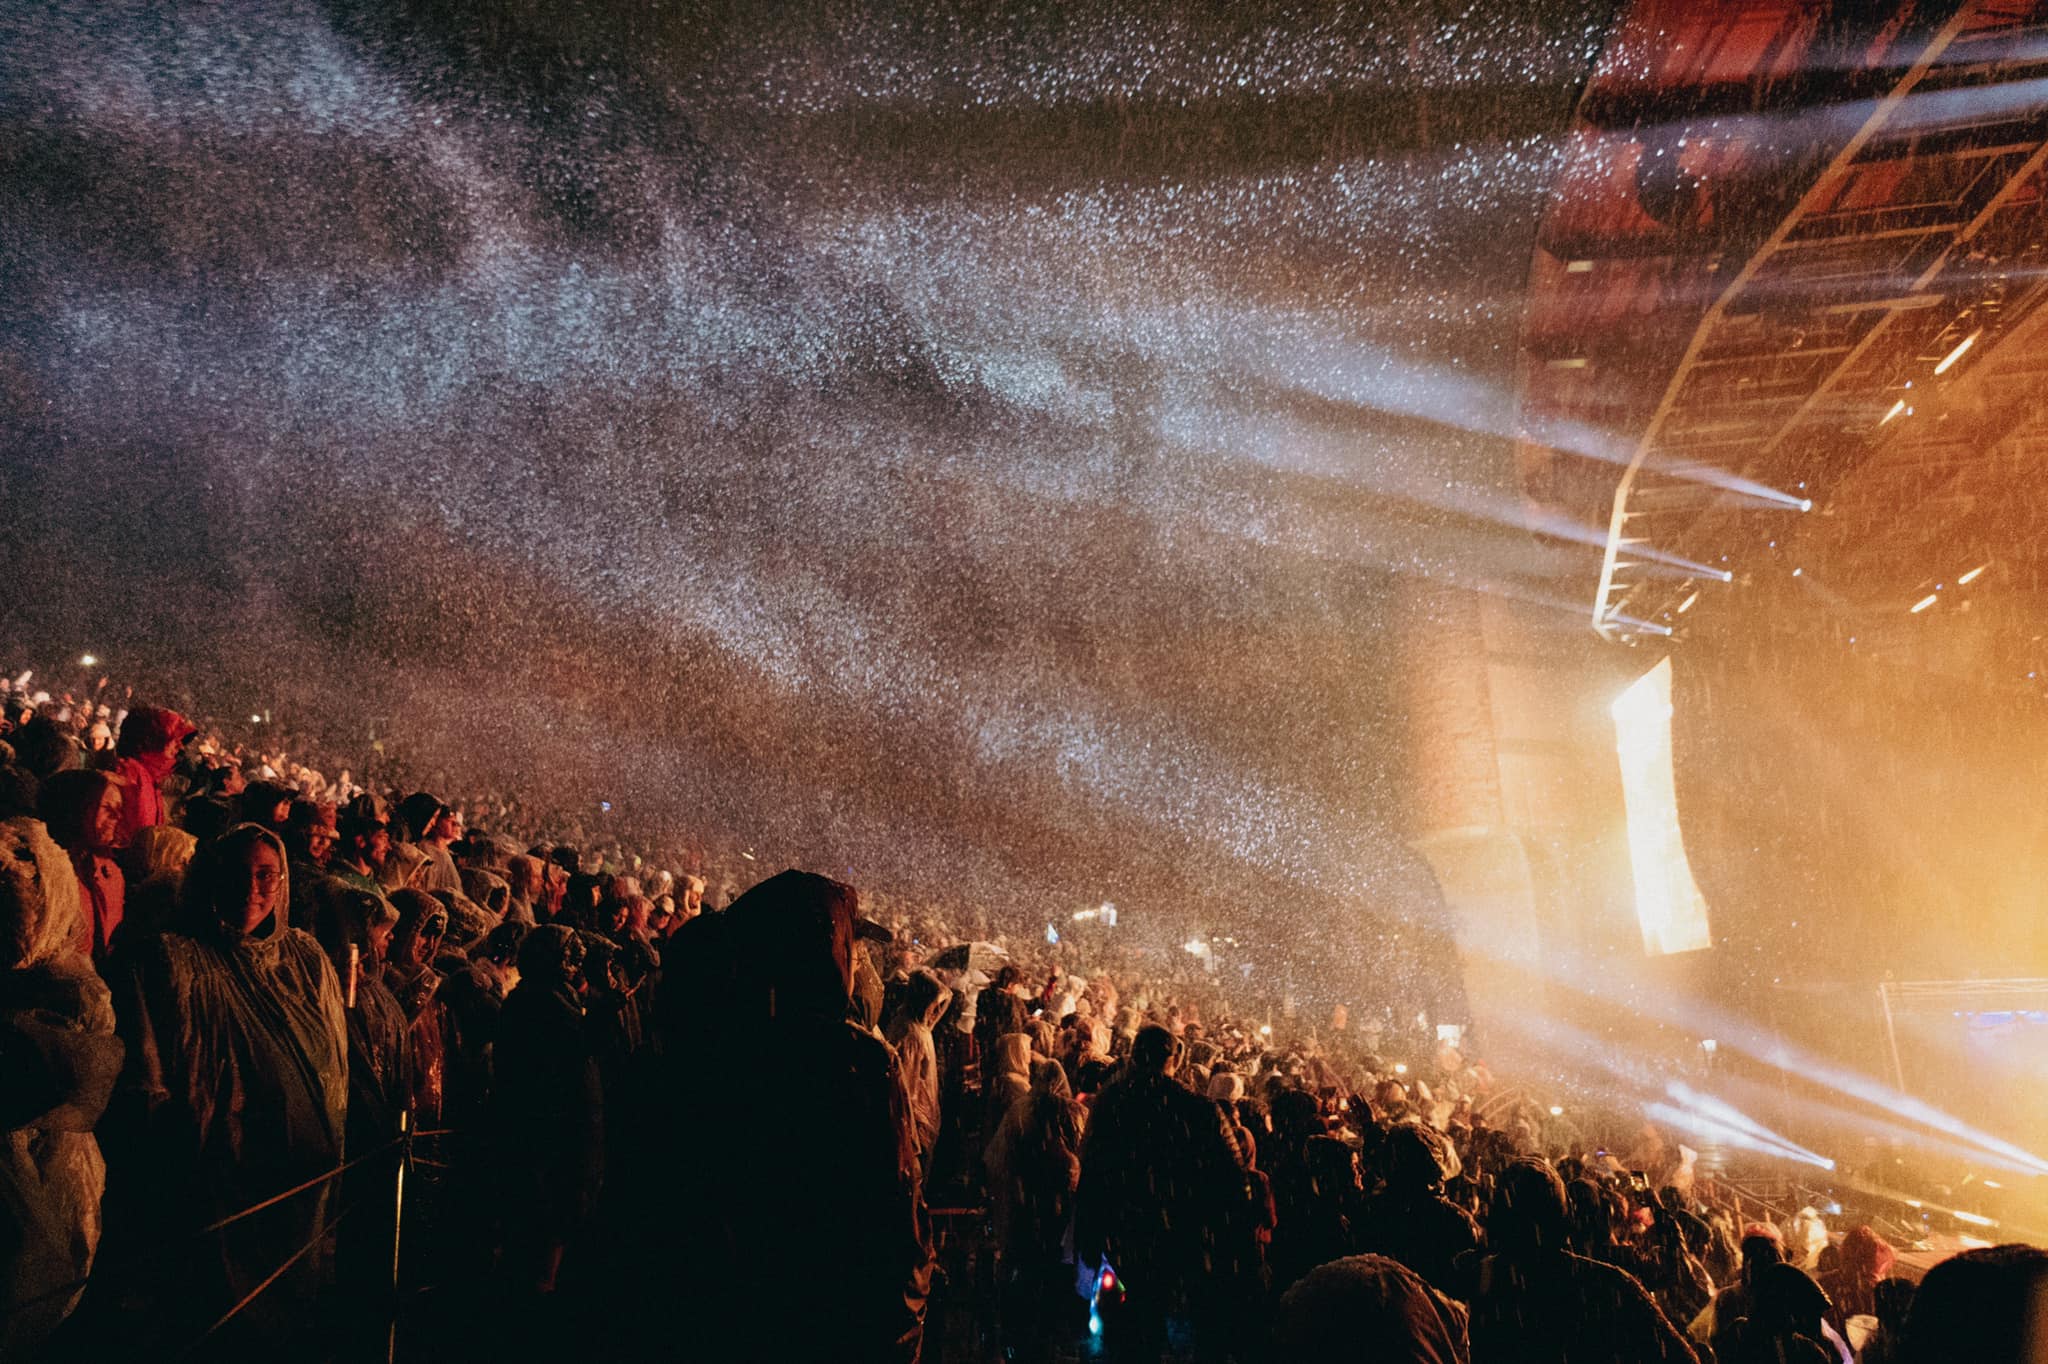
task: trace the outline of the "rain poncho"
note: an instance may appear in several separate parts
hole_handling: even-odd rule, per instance
[[[172,928],[115,959],[114,992],[119,1028],[129,1050],[113,1126],[119,1132],[118,1191],[146,1241],[175,1244],[213,1222],[339,1167],[343,1155],[347,1088],[347,1042],[341,989],[335,972],[315,939],[285,922],[289,899],[283,845],[267,830],[243,824],[201,850],[189,870]],[[205,1326],[318,1236],[334,1210],[332,1184],[322,1184],[203,1238],[189,1239],[190,1252],[171,1261],[184,1275],[156,1275],[170,1330]],[[234,1328],[248,1345],[285,1339],[305,1322],[304,1303],[325,1277],[317,1249],[246,1309]],[[223,919],[220,903],[238,893],[238,864],[260,845],[274,852],[279,872],[269,914],[250,933]]]
[[[1361,1255],[1335,1260],[1312,1271],[1287,1291],[1280,1303],[1274,1334],[1283,1357],[1291,1359],[1368,1359],[1393,1364],[1465,1364],[1468,1358],[1466,1311],[1460,1304],[1444,1296],[1399,1262],[1379,1255]]]
[[[104,1167],[92,1130],[110,1094],[122,1060],[107,989],[73,945],[81,918],[77,889],[65,855],[35,820],[16,818],[0,823],[0,1131],[0,1358],[27,1357],[74,1306],[99,1241]]]

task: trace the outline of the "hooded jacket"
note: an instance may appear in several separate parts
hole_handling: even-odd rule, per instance
[[[126,849],[140,830],[167,822],[160,788],[176,764],[176,747],[165,750],[165,744],[174,744],[194,732],[194,726],[177,712],[150,706],[139,706],[128,713],[121,726],[113,770],[125,787],[118,845]]]
[[[105,1169],[93,1131],[122,1063],[108,991],[74,943],[81,916],[77,888],[65,855],[35,820],[16,818],[0,822],[0,1133],[0,1358],[27,1358],[76,1304],[99,1242]]]
[[[274,833],[242,824],[201,850],[188,870],[172,927],[115,959],[114,996],[119,1030],[130,1049],[111,1123],[122,1145],[117,1192],[151,1239],[177,1238],[339,1166],[343,1154],[347,1089],[347,1039],[340,983],[318,942],[286,922],[289,897],[285,850]],[[212,1321],[318,1234],[330,1209],[332,1186],[325,1183],[194,1243],[183,1284],[157,1280],[172,1327]],[[324,1266],[316,1250],[236,1319],[249,1348],[287,1338],[305,1322],[304,1302],[321,1284]],[[281,872],[268,917],[248,934],[223,921],[217,905],[235,865],[258,844],[273,850]]]

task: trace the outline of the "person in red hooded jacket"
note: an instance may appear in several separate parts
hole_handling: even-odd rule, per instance
[[[125,785],[117,847],[128,848],[140,830],[167,822],[160,788],[175,766],[181,746],[197,729],[185,717],[174,711],[150,706],[137,706],[124,718],[116,745],[114,773]]]

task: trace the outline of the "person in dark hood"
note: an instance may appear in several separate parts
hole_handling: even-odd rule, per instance
[[[52,837],[68,854],[83,896],[80,948],[97,964],[104,963],[125,913],[126,879],[115,859],[124,798],[118,779],[104,772],[75,770],[55,774],[42,785],[39,812]]]
[[[1811,1277],[1795,1265],[1782,1263],[1766,1266],[1751,1280],[1748,1315],[1735,1326],[1717,1352],[1718,1364],[1833,1364],[1838,1357],[1825,1341],[1824,1318],[1830,1308],[1827,1296]]]
[[[1481,1246],[1481,1231],[1472,1216],[1443,1196],[1444,1185],[1461,1171],[1459,1160],[1447,1140],[1431,1129],[1412,1123],[1395,1127],[1385,1139],[1377,1160],[1384,1180],[1382,1191],[1367,1202],[1358,1230],[1362,1249],[1394,1258],[1419,1273],[1433,1288],[1463,1300],[1471,1290],[1460,1262]]]
[[[497,1163],[505,1178],[506,1264],[516,1286],[542,1294],[553,1293],[566,1251],[594,1208],[603,1179],[604,1107],[597,1060],[580,990],[586,950],[582,937],[564,924],[538,926],[524,937],[518,952],[519,981],[500,1011],[495,1048],[493,1108]]]
[[[1696,1355],[1648,1293],[1627,1272],[1569,1251],[1565,1187],[1549,1163],[1529,1156],[1510,1162],[1498,1175],[1486,1226],[1488,1254],[1480,1261],[1470,1305],[1472,1355],[1475,1360],[1551,1364],[1696,1364]]]
[[[343,1154],[347,1098],[347,1029],[340,979],[318,942],[286,921],[289,893],[284,847],[273,833],[242,824],[199,851],[185,876],[179,908],[165,933],[137,942],[110,962],[118,1028],[129,1049],[115,1105],[101,1131],[110,1146],[109,1236],[114,1234],[117,1208],[141,1246],[191,1241],[191,1250],[140,1286],[157,1300],[146,1325],[160,1346],[188,1332],[192,1339],[319,1235],[335,1205],[332,1183],[321,1183],[195,1241],[197,1230],[337,1168]],[[293,1349],[314,1318],[308,1307],[327,1276],[317,1245],[240,1313],[216,1344],[231,1354]]]
[[[699,1174],[682,1206],[702,1199],[695,1239],[722,1250],[702,1259],[688,1286],[702,1294],[691,1321],[717,1323],[707,1356],[735,1360],[830,1359],[871,1364],[914,1361],[920,1350],[932,1261],[912,1128],[893,1050],[882,1038],[848,1020],[857,938],[879,931],[861,921],[855,889],[815,873],[789,869],[751,888],[721,916],[731,968],[723,981],[729,1057],[724,1121],[692,1154]],[[831,1133],[829,1156],[818,1147],[818,1133]]]
[[[191,722],[177,712],[147,705],[134,707],[123,720],[115,749],[116,759],[113,772],[124,784],[122,819],[116,845],[127,848],[138,830],[167,822],[161,789],[176,765],[183,744],[197,731]]]
[[[0,822],[0,1206],[7,1210],[8,1229],[0,1232],[0,1358],[29,1358],[76,1304],[99,1242],[105,1169],[93,1129],[113,1090],[123,1060],[108,990],[76,944],[82,918],[77,887],[63,853],[35,820],[16,818]]]
[[[347,1150],[352,1158],[378,1150],[396,1138],[411,1103],[412,1086],[409,1020],[382,980],[385,951],[396,923],[396,912],[384,898],[328,877],[313,892],[315,934],[342,982],[348,1047]],[[336,1233],[336,1275],[339,1291],[368,1310],[350,1316],[360,1319],[354,1348],[343,1356],[367,1357],[381,1340],[385,1310],[391,1307],[395,1161],[371,1160],[342,1176],[342,1200],[355,1211]]]
[[[1469,1358],[1466,1308],[1430,1286],[1413,1270],[1391,1258],[1377,1255],[1357,1255],[1325,1264],[1307,1274],[1281,1297],[1273,1336],[1281,1358],[1299,1360],[1358,1359],[1387,1364],[1466,1364]]]
[[[1113,1321],[1105,1318],[1105,1340],[1117,1358],[1156,1358],[1165,1341],[1167,1315],[1183,1296],[1198,1310],[1222,1299],[1233,1259],[1231,1244],[1252,1217],[1252,1185],[1221,1108],[1173,1080],[1179,1045],[1166,1028],[1147,1024],[1133,1039],[1127,1073],[1099,1094],[1088,1125],[1076,1205],[1075,1250],[1089,1266],[1111,1261],[1128,1291]],[[1234,1323],[1215,1323],[1211,1333],[1230,1333]]]
[[[257,824],[284,838],[289,819],[295,796],[294,790],[277,782],[261,780],[248,783],[235,801],[237,821]]]
[[[1945,1364],[1949,1361],[2038,1361],[2048,1346],[2048,1249],[2016,1243],[1964,1251],[1930,1268],[1914,1294],[1897,1356],[1908,1364]]]

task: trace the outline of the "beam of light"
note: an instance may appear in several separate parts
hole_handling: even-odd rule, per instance
[[[1797,1113],[1817,1129],[1851,1132],[1904,1147],[1937,1152],[1963,1166],[1980,1166],[2017,1174],[2040,1173],[2024,1163],[1920,1129],[1908,1127],[1816,1096],[1730,1074],[1722,1074],[1716,1085],[1759,1107],[1768,1106]]]
[[[1959,576],[1956,581],[1959,585],[1967,585],[1973,582],[1983,574],[1991,565],[1987,562]]]
[[[1799,1148],[1760,1138],[1741,1128],[1694,1111],[1679,1108],[1660,1100],[1644,1105],[1644,1113],[1651,1119],[1683,1131],[1688,1131],[1719,1144],[1777,1157],[1831,1171],[1836,1167],[1831,1160],[1808,1153]]]
[[[1981,334],[1981,329],[1967,336],[1936,365],[1934,371],[1936,375],[1944,374],[1957,363],[1972,346]]]
[[[1833,1162],[1767,1127],[1757,1120],[1718,1097],[1698,1091],[1680,1081],[1670,1081],[1666,1087],[1666,1093],[1673,1101],[1701,1114],[1749,1133],[1758,1140],[1776,1144],[1806,1160],[1832,1168]]]
[[[1908,609],[1910,614],[1919,614],[1936,605],[1939,599],[1937,594],[1930,593]]]
[[[1690,869],[1679,825],[1671,742],[1672,665],[1667,657],[1620,694],[1609,706],[1615,725],[1637,910],[1645,951],[1653,955],[1695,951],[1713,945],[1706,904]]]
[[[1696,461],[1676,463],[1653,460],[1646,463],[1645,471],[1663,476],[1699,483],[1776,508],[1803,512],[1811,509],[1811,500],[1776,489],[1709,464]]]
[[[1906,1120],[1950,1140],[1957,1155],[2039,1175],[2048,1174],[2048,1161],[2011,1142],[1977,1128],[1919,1098],[1792,1044],[1750,1021],[1697,1001],[1681,1001],[1664,991],[1636,989],[1630,982],[1623,998],[1616,999],[1616,976],[1611,962],[1586,958],[1565,950],[1555,955],[1542,971],[1547,982],[1593,1000],[1620,1005],[1640,1016],[1690,1033],[1715,1037],[1722,1051],[1733,1050],[1878,1110],[1888,1118]],[[1552,1018],[1529,1028],[1533,1035],[1559,1037],[1567,1049],[1597,1056],[1613,1048],[1613,1039],[1601,1039]],[[1906,1129],[1914,1140],[1925,1142],[1923,1134]],[[1868,1126],[1875,1120],[1844,1114]],[[1649,1088],[1662,1089],[1661,1076]]]

